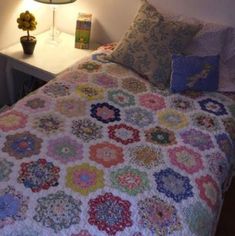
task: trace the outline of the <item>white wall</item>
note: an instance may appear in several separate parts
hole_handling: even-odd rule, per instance
[[[32,34],[36,34],[40,32],[44,31],[50,26],[50,22],[44,19],[48,19],[48,16],[50,12],[48,7],[46,7],[46,5],[38,3],[32,0],[11,0],[3,1],[5,0],[0,0],[0,20],[1,24],[0,29],[0,49],[4,48],[10,45],[19,41],[20,36],[25,35],[23,31],[18,29],[17,26],[16,20],[21,12],[26,11],[24,10],[29,10],[35,15],[38,20],[38,26],[36,31],[32,32]]]
[[[154,5],[159,6],[166,9],[189,16],[193,16],[204,20],[213,22],[218,23],[235,26],[235,16],[234,12],[235,6],[235,1],[233,0],[150,0]]]
[[[20,36],[25,35],[25,33],[17,28],[16,20],[20,13],[26,10],[32,11],[38,20],[38,26],[36,31],[31,34],[36,34],[40,32],[44,31],[49,27],[50,23],[44,20],[48,18],[49,10],[45,5],[37,3],[32,0],[11,0],[3,1],[5,0],[0,0],[0,50],[11,45],[19,41]],[[8,102],[8,97],[6,83],[4,70],[5,68],[5,59],[0,56],[0,107]]]
[[[58,8],[57,22],[60,28],[65,31],[70,33],[74,33],[78,12],[85,12],[93,14],[92,39],[101,42],[117,41],[126,30],[131,22],[140,4],[140,0],[78,0],[73,4],[72,4]],[[152,4],[161,9],[183,14],[184,15],[191,16],[212,22],[235,26],[235,16],[234,12],[235,6],[235,0],[149,0]]]
[[[75,33],[76,21],[79,12],[84,12],[93,14],[92,21],[92,41],[103,42],[108,42],[119,39],[123,33],[128,27],[132,20],[140,4],[140,0],[78,0],[74,3],[59,7],[57,11],[57,23],[60,28],[64,31],[71,33]],[[66,18],[66,24],[64,23]]]
[[[92,39],[103,42],[118,40],[128,27],[132,20],[140,4],[140,0],[77,0],[75,3],[61,6],[57,8],[57,25],[64,31],[74,34],[78,12],[84,12],[93,13]],[[41,32],[49,28],[51,24],[51,10],[47,5],[36,2],[32,0],[0,0],[0,49],[19,41],[19,37],[25,33],[17,29],[16,19],[20,12],[29,9],[35,14],[38,21],[38,27],[34,34]],[[162,8],[175,12],[204,19],[208,21],[231,25],[235,26],[235,16],[234,12],[235,6],[235,0],[148,0],[153,4]]]

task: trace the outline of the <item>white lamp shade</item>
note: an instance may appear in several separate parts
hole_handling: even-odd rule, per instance
[[[77,0],[35,0],[35,1],[47,4],[63,4],[72,3],[76,1]]]

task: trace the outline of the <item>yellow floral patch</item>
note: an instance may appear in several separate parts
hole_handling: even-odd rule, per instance
[[[67,98],[59,99],[57,100],[56,105],[56,111],[57,111],[64,115],[68,117],[77,117],[84,116],[86,112],[86,102],[76,98],[68,97]]]
[[[165,109],[157,113],[158,119],[160,124],[165,127],[170,129],[177,130],[183,128],[187,126],[189,122],[187,116],[184,115],[184,114],[173,109]]]
[[[25,114],[15,111],[9,111],[11,112],[3,113],[4,114],[0,116],[0,130],[7,132],[11,130],[15,130],[20,128],[24,128],[27,122],[27,116]]]
[[[103,171],[96,168],[86,163],[83,163],[83,164],[70,167],[67,169],[66,182],[66,186],[70,188],[74,191],[86,196],[91,192],[93,192],[100,188],[104,188],[104,180],[103,175],[104,175]]]
[[[85,83],[84,84],[80,84],[76,89],[77,94],[81,96],[80,97],[84,98],[88,100],[92,100],[103,99],[104,97],[104,91],[101,87]]]

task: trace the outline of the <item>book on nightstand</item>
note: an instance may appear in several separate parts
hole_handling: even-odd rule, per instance
[[[90,14],[83,13],[79,13],[79,14],[76,27],[75,38],[75,47],[81,49],[89,49],[90,36],[91,28],[91,23],[92,15]]]

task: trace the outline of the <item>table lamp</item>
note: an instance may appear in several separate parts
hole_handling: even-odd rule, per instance
[[[55,22],[55,11],[56,13],[55,5],[59,5],[71,3],[75,2],[77,0],[35,0],[35,1],[46,4],[52,5],[53,9],[53,17],[52,24],[51,37],[51,41],[55,43],[57,43],[57,41],[56,40],[58,35],[56,31]]]

